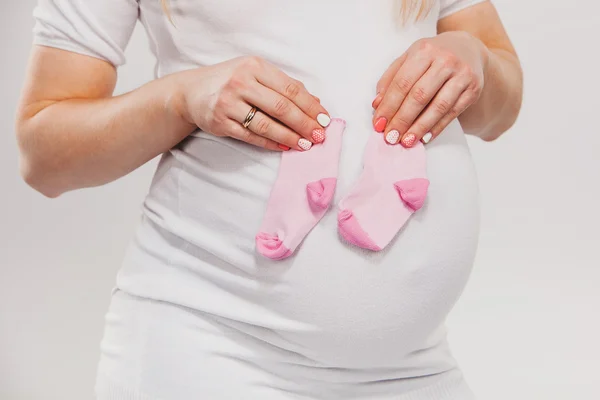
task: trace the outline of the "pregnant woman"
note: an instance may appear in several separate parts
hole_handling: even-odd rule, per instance
[[[464,133],[492,141],[513,125],[521,104],[520,64],[491,2],[478,0],[405,1],[268,0],[41,0],[35,11],[34,47],[17,121],[23,177],[31,186],[50,198],[71,190],[101,185],[122,177],[158,155],[163,154],[143,207],[143,216],[118,276],[107,316],[95,391],[99,400],[262,399],[460,400],[473,398],[449,350],[443,322],[462,291],[471,269],[478,239],[477,183]],[[368,153],[369,147],[396,154],[409,170],[417,164],[405,162],[416,152],[426,157],[427,200],[380,252],[349,245],[338,233],[338,214],[333,206],[293,252],[280,261],[262,255],[255,240],[270,204],[269,197],[290,160],[298,163],[285,181],[292,187],[318,162],[333,163],[338,173],[333,205],[353,191],[365,167],[373,178],[404,172],[403,164]],[[156,79],[124,95],[113,96],[118,67],[125,62],[124,51],[137,20],[144,26],[156,61]],[[382,213],[374,229],[397,217],[375,192],[369,202]],[[337,142],[338,151],[323,151]]]

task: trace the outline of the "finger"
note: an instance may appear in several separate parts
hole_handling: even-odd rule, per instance
[[[304,113],[323,127],[329,126],[330,118],[329,114],[325,109],[304,86],[301,82],[290,77],[274,66],[265,62],[264,67],[255,77],[259,83],[275,91],[290,100],[304,112]]]
[[[407,58],[407,53],[405,52],[402,56],[394,61],[388,68],[384,73],[378,82],[376,86],[376,90],[378,94],[382,94],[389,86],[392,81],[396,75],[401,66],[403,65]]]
[[[398,132],[398,136],[403,138],[403,145],[410,148],[416,139],[414,135],[406,135],[408,131],[419,116],[446,82],[452,76],[452,70],[434,62],[432,65],[414,85],[404,100],[397,112],[389,122],[386,129],[387,132],[394,130]]]
[[[248,126],[248,130],[257,135],[263,137],[290,148],[300,151],[304,151],[308,150],[312,147],[312,143],[299,135],[284,125],[273,119],[269,116],[258,110]],[[245,119],[251,107],[247,104],[240,102],[235,115],[229,118],[240,122],[240,127]]]
[[[428,140],[421,140],[427,143],[434,138],[435,138],[455,119],[459,117],[474,101],[474,96],[466,89],[461,95],[454,105],[447,114],[438,121],[430,130],[432,137]]]
[[[227,135],[228,136],[255,146],[275,151],[284,151],[289,150],[289,148],[274,141],[258,135],[243,127],[239,122],[229,119],[224,124],[223,128]]]
[[[423,58],[413,58],[407,60],[400,68],[384,94],[380,105],[378,106],[374,115],[373,122],[375,130],[383,133],[388,123],[397,112],[406,97],[415,84],[428,69],[431,65],[431,60]]]
[[[243,94],[243,99],[247,102],[256,106],[263,112],[269,115],[301,136],[313,143],[321,143],[325,138],[325,130],[317,122],[302,111],[296,104],[286,97],[271,89],[256,82],[252,84],[247,92]]]
[[[456,78],[448,80],[435,95],[421,114],[416,119],[405,134],[401,137],[400,142],[404,147],[412,147],[415,143],[423,138],[444,116],[450,112],[464,91],[467,89],[468,83]]]
[[[404,53],[400,58],[396,59],[384,73],[378,82],[376,86],[376,96],[372,103],[372,108],[377,109],[381,103],[385,92],[389,86],[397,72],[399,68],[403,65],[407,58],[407,53]]]

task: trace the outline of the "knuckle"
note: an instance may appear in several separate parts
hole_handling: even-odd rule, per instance
[[[428,102],[428,95],[425,89],[421,87],[415,87],[411,92],[411,98],[418,104],[422,106],[425,106]]]
[[[257,69],[262,67],[263,61],[260,57],[254,56],[247,56],[243,58],[242,62],[242,66],[246,68],[255,69]]]
[[[443,67],[448,69],[455,70],[459,62],[458,58],[452,53],[445,53],[440,57]]]
[[[249,143],[252,141],[254,134],[253,136],[252,132],[247,129],[244,129],[243,132],[240,133],[239,138],[242,141]]]
[[[410,127],[411,123],[408,119],[403,116],[399,116],[394,119],[392,124],[389,125],[394,126],[398,128],[402,131],[405,131]]]
[[[284,89],[284,94],[287,98],[292,99],[296,98],[299,94],[300,93],[302,88],[302,84],[300,82],[293,80],[291,80],[291,81],[287,83]]]
[[[275,117],[280,118],[287,114],[289,112],[291,105],[290,101],[286,98],[284,97],[280,97],[276,102],[274,106],[273,112]]]
[[[415,135],[420,136],[422,135],[429,130],[423,123],[419,122],[415,122],[411,128],[411,130]]]
[[[263,136],[264,136],[270,131],[271,127],[271,121],[267,118],[262,118],[257,121],[255,130],[258,135]]]
[[[305,108],[307,109],[305,110],[307,115],[312,116],[317,115],[321,110],[320,104],[315,100],[316,101],[311,101],[309,105]]]
[[[425,53],[429,53],[433,51],[434,47],[434,45],[427,39],[421,39],[416,42],[416,46],[419,51]]]
[[[462,74],[464,75],[470,79],[474,79],[475,78],[475,74],[472,68],[467,64],[463,64],[460,69]]]
[[[478,91],[469,89],[464,93],[465,98],[466,106],[468,106],[476,102],[480,95],[480,93]]]
[[[479,80],[475,79],[468,85],[467,92],[472,94],[473,96],[478,97],[480,94],[482,90],[482,86]]]
[[[298,132],[309,132],[311,129],[312,123],[310,119],[305,117],[303,118],[301,118],[301,119],[298,126]]]
[[[393,85],[393,89],[403,94],[405,94],[409,93],[409,92],[412,87],[412,82],[409,80],[403,77],[399,77],[396,79],[394,79],[392,85]]]
[[[236,92],[241,90],[241,89],[245,87],[245,82],[243,78],[243,77],[238,74],[233,74],[227,81],[224,88],[227,91],[232,91]]]
[[[439,100],[433,102],[432,105],[433,109],[439,114],[445,115],[449,112],[452,106],[447,100],[443,99],[439,99]]]
[[[456,106],[452,107],[448,114],[449,117],[453,119],[460,115],[462,113],[462,109],[459,107],[455,105]]]
[[[264,147],[266,146],[268,141],[267,140],[266,138],[254,135],[249,143],[258,147]]]

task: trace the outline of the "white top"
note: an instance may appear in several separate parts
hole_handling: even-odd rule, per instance
[[[324,366],[357,370],[376,378],[380,368],[393,368],[397,377],[413,377],[449,371],[456,366],[447,348],[443,323],[467,281],[477,246],[479,216],[476,177],[462,128],[456,120],[428,148],[429,199],[384,252],[372,253],[344,244],[338,236],[335,209],[328,213],[289,260],[273,262],[256,255],[254,241],[278,167],[279,153],[268,152],[234,140],[198,132],[164,155],[143,208],[144,216],[117,280],[118,287],[128,293],[182,305],[250,327],[265,328],[252,334],[267,342],[292,343],[297,351]],[[170,0],[175,28],[162,11],[159,0],[41,0],[36,10],[35,43],[105,59],[117,66],[125,62],[124,51],[137,19],[145,26],[156,61],[157,76],[217,63],[243,55],[257,55],[271,62],[291,76],[304,82],[310,92],[318,96],[332,115],[347,120],[335,203],[343,196],[361,172],[363,150],[371,128],[371,102],[378,79],[393,60],[401,55],[416,39],[436,35],[436,20],[483,0],[444,0],[436,3],[426,20],[402,27],[397,5],[400,0],[296,0]]]

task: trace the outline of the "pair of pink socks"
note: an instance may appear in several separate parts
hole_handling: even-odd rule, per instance
[[[372,131],[365,151],[363,172],[350,192],[339,202],[338,227],[339,233],[346,241],[361,248],[378,251],[386,247],[414,212],[421,208],[426,197],[429,184],[426,174],[426,155],[423,145],[419,143],[409,149],[396,145],[387,144],[379,133]],[[279,260],[289,257],[328,210],[335,193],[345,120],[333,118],[326,130],[326,139],[323,143],[315,145],[308,151],[303,152],[291,150],[283,153],[278,176],[270,196],[261,228],[256,237],[257,252],[270,259]]]

